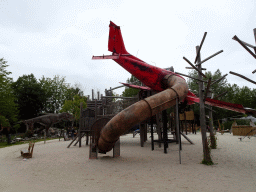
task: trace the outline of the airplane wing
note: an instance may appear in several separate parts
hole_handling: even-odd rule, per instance
[[[244,106],[240,104],[236,104],[223,101],[216,100],[208,98],[207,99],[206,97],[205,104],[216,107],[233,111],[246,114],[252,114],[256,115],[256,110],[249,108],[242,107]],[[199,97],[188,95],[186,98],[187,101],[193,103],[199,103],[200,101]]]
[[[119,82],[122,84],[128,87],[137,89],[146,90],[153,90],[151,88],[144,86],[140,86],[126,83],[123,83]]]

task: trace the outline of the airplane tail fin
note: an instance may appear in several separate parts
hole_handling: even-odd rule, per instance
[[[110,22],[109,28],[109,33],[108,50],[111,52],[119,54],[128,54],[128,53],[125,48],[121,32],[120,27],[121,26],[118,26],[111,21]]]

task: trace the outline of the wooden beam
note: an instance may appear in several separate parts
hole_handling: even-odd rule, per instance
[[[216,83],[220,81],[225,78],[228,74],[225,74],[224,76],[218,79],[211,83],[211,86]]]
[[[195,80],[207,83],[207,81],[196,78],[191,76],[187,75],[177,72],[174,73],[187,77],[191,78]]]
[[[220,51],[208,57],[202,61],[196,64],[195,66],[201,65],[203,63],[215,56],[223,52],[223,50]],[[202,69],[203,69],[203,68],[202,67]]]
[[[102,96],[102,98],[115,98],[128,99],[137,99],[137,97],[129,97],[115,96]]]
[[[187,69],[193,69],[195,68],[189,67],[184,67]],[[206,70],[206,68],[201,68],[201,70]]]
[[[212,99],[217,99],[217,98],[222,96],[226,94],[228,91],[226,91],[217,96]]]
[[[196,63],[200,54],[200,51],[204,41],[207,34],[207,32],[205,32],[202,40],[198,50],[197,49],[197,53],[194,63]]]
[[[217,112],[213,110],[211,106],[210,107],[206,106],[204,107],[212,112]],[[209,116],[211,119],[210,115]]]
[[[255,41],[256,44],[256,28],[253,29]],[[256,55],[256,46],[254,49]]]
[[[199,71],[197,72],[203,76],[203,77],[208,78],[197,68],[185,57],[182,58],[187,61],[193,68],[194,69],[197,71]]]
[[[256,84],[256,82],[240,74],[230,71],[229,73],[240,77],[254,84]]]
[[[112,88],[111,88],[108,90],[106,91],[111,91],[125,86],[123,85],[119,86],[116,87]]]
[[[231,39],[235,40],[243,47],[256,59],[256,55],[243,43],[236,35]]]

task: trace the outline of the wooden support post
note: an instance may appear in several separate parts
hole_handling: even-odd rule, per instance
[[[256,45],[256,28],[254,28],[253,31],[254,33],[255,43]],[[256,55],[256,48],[254,48],[255,53]]]
[[[153,117],[150,118],[151,128],[151,146],[152,152],[154,149],[154,135],[153,130],[154,132],[153,127]]]
[[[181,139],[180,135],[179,120],[179,115],[178,104],[179,100],[178,102],[178,96],[176,99],[176,105],[175,107],[176,111],[175,109],[176,113],[176,118],[175,116],[176,122],[176,140],[178,141],[179,147],[179,159],[181,165],[181,148],[182,150],[181,145]]]
[[[203,98],[203,94],[202,90],[203,88],[203,84],[202,82],[198,82],[199,84],[199,89],[200,107],[200,124],[201,128],[202,142],[203,146],[204,160],[208,162],[211,162],[210,152],[209,152],[207,144],[206,126],[205,114],[205,110]],[[197,62],[200,63],[201,61],[201,57],[199,53],[198,56]],[[196,46],[196,53],[200,52],[199,51],[199,46]],[[201,73],[198,73],[198,78],[201,79],[202,79],[202,77]],[[198,70],[201,70],[201,65],[198,65]]]
[[[44,145],[46,142],[46,130],[45,128],[44,137]]]
[[[145,131],[144,132],[145,126],[145,125],[146,124],[142,123],[140,125],[140,141],[141,147],[144,147],[144,143],[145,135],[144,137]]]
[[[185,124],[185,130],[187,136],[187,123],[186,116],[186,112],[184,110],[184,114]]]
[[[89,132],[86,132],[86,145],[88,145],[89,137]]]
[[[80,106],[80,117],[79,128],[78,132],[79,138],[78,136],[79,143],[79,147],[81,147],[81,135],[82,121],[82,116],[83,108],[83,104],[81,101]]]
[[[168,140],[167,125],[167,114],[166,110],[163,110],[162,112],[163,126],[163,134],[164,148],[164,153],[167,153],[168,144]]]
[[[72,146],[76,146],[79,141],[79,138],[74,145]],[[82,139],[84,137],[86,133],[83,133],[81,136]],[[79,135],[77,135],[74,140],[76,140],[78,136]],[[87,142],[87,141],[86,140],[86,142]],[[87,145],[88,145],[88,144],[87,143]]]
[[[156,114],[156,127],[158,136],[158,140],[162,140],[162,128],[161,115],[160,114]],[[159,147],[160,149],[161,147],[161,142],[158,143]]]
[[[120,155],[120,137],[117,142],[116,140],[116,142],[113,148],[113,157],[119,157]]]
[[[176,108],[178,107],[177,102],[176,105],[173,107],[175,107],[174,114],[174,118],[175,130],[175,134],[173,135],[175,135],[174,139],[176,140],[176,144],[178,144],[178,140],[177,135],[178,130],[177,130],[179,126],[179,121],[177,121],[177,114],[179,118],[179,114]]]
[[[92,102],[94,99],[94,90],[92,88]]]
[[[90,140],[90,146],[89,155],[89,159],[97,159],[98,157],[98,149],[95,145],[94,147],[95,143],[93,143],[92,139],[93,141],[92,136],[89,137],[91,137]]]

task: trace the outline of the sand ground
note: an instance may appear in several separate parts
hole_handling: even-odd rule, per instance
[[[221,135],[218,132],[217,137],[218,149],[212,150],[212,158],[215,165],[209,166],[201,164],[203,154],[202,151],[201,134],[196,135],[188,134],[188,137],[196,144],[192,145],[185,140],[182,140],[181,165],[179,162],[179,156],[178,145],[173,143],[169,145],[167,154],[163,154],[163,147],[160,149],[156,143],[155,150],[151,152],[150,139],[146,142],[144,148],[140,147],[138,134],[134,139],[131,133],[121,137],[121,156],[117,158],[112,158],[112,152],[102,155],[96,160],[89,160],[89,147],[85,145],[84,139],[81,148],[74,146],[67,148],[69,141],[57,140],[59,139],[49,141],[45,144],[41,142],[35,144],[33,158],[25,160],[20,156],[20,150],[26,148],[28,144],[9,147],[0,149],[0,191],[4,192],[29,191],[52,191],[56,192],[83,191],[89,192],[108,191],[118,192],[123,191],[127,192],[136,191],[256,191],[256,136],[250,139],[246,138],[241,142],[238,137],[228,133]]]

